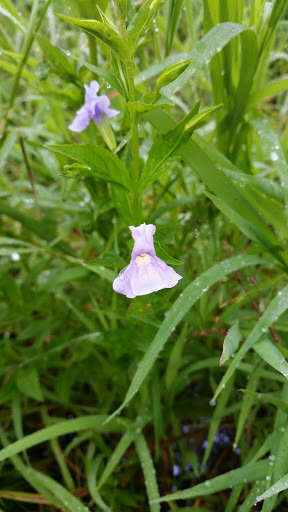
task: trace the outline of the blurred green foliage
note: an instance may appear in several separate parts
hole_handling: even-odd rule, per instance
[[[288,432],[287,428],[288,370],[287,206],[288,202],[288,95],[287,12],[285,0],[101,0],[0,0],[0,111],[0,367],[1,511],[141,511],[246,512],[253,510],[285,512],[288,506]],[[176,288],[129,300],[112,292],[112,280],[130,259],[131,243],[127,225],[148,222],[156,224],[156,251],[184,277]],[[84,99],[84,84],[95,80],[121,114],[97,127],[93,122],[79,135],[67,129]]]

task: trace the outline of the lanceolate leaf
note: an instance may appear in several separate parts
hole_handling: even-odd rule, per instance
[[[89,174],[94,177],[103,179],[107,181],[117,183],[129,190],[130,186],[130,177],[126,168],[119,158],[104,148],[87,144],[66,144],[62,145],[50,145],[45,147],[53,152],[61,154],[88,167],[84,171],[85,175]]]
[[[118,54],[121,58],[125,60],[130,51],[129,47],[127,44],[110,25],[94,20],[75,18],[58,14],[58,16],[68,22],[81,28],[86,32],[94,36],[99,39]]]

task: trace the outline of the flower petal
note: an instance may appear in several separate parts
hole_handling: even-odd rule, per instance
[[[84,130],[89,124],[90,120],[90,116],[88,110],[84,104],[77,112],[75,117],[73,121],[69,126],[68,128],[72,131],[76,132],[80,132]]]
[[[85,102],[89,103],[97,98],[97,94],[99,90],[99,83],[95,80],[90,82],[90,85],[88,85],[84,84],[85,90]]]
[[[131,273],[133,273],[132,266],[130,263],[127,267],[120,271],[119,275],[118,276],[113,282],[113,289],[117,292],[127,296],[129,298],[135,298],[136,295],[132,292],[130,283],[131,279]]]
[[[157,257],[152,257],[151,262],[145,265],[137,267],[136,263],[130,279],[130,284],[133,295],[144,295],[161,290],[161,289],[174,287],[182,277],[176,273],[173,269]]]

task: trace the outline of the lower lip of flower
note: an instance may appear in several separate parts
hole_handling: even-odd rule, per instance
[[[141,266],[147,264],[149,264],[151,261],[151,256],[147,253],[142,253],[136,257],[135,261],[137,265],[137,266]]]

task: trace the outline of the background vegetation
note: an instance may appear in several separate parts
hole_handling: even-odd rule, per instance
[[[1,430],[1,511],[178,511],[288,511],[288,463],[288,343],[287,225],[288,179],[288,95],[287,13],[285,0],[133,0],[0,0],[1,141],[0,146],[0,244]],[[155,223],[157,254],[184,276],[177,287],[131,300],[112,292],[112,280],[130,259],[131,243],[128,224]],[[119,115],[97,127],[93,123],[79,135],[67,129],[83,101],[85,83],[98,79],[102,93],[108,94]]]

